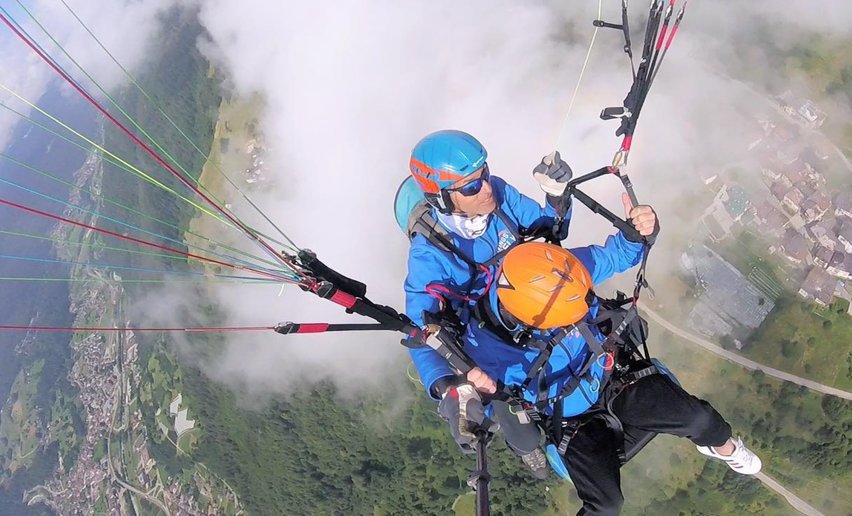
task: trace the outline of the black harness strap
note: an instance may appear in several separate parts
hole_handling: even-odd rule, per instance
[[[595,418],[601,418],[613,434],[614,440],[617,444],[616,451],[620,461],[623,465],[629,458],[624,447],[624,430],[622,422],[613,414],[612,405],[615,399],[629,386],[641,379],[651,375],[661,373],[655,365],[651,365],[636,371],[619,374],[607,385],[607,389],[602,393],[603,405],[600,409],[562,422],[552,420],[550,429],[552,442],[557,443],[557,448],[560,455],[564,456],[568,449],[571,440],[581,426]],[[646,438],[645,442],[631,449],[631,457],[649,442],[651,438]],[[554,407],[554,418],[556,415],[556,407]]]
[[[512,245],[503,250],[498,252],[487,261],[478,263],[462,251],[452,240],[449,234],[439,223],[428,204],[423,203],[414,209],[413,222],[409,224],[408,231],[409,238],[413,238],[415,234],[422,234],[427,240],[438,248],[456,256],[467,264],[471,273],[471,279],[464,288],[464,295],[470,292],[478,273],[489,268],[499,262],[512,247],[522,242],[520,234],[518,229],[498,206],[493,212],[511,232],[515,239]]]
[[[427,240],[440,249],[444,250],[453,254],[459,258],[475,271],[479,267],[477,263],[458,248],[452,241],[448,234],[442,229],[437,220],[433,215],[431,209],[426,209],[421,212],[409,229],[409,233],[410,237],[418,233],[423,235]],[[417,231],[419,225],[422,231]]]
[[[622,423],[612,413],[612,402],[627,386],[649,375],[659,373],[654,365],[630,372],[629,363],[610,381],[615,368],[617,350],[628,346],[640,356],[636,342],[642,342],[645,359],[649,357],[646,342],[647,331],[635,305],[639,289],[647,286],[644,273],[650,246],[646,242],[632,300],[620,293],[617,299],[603,301],[601,310],[591,323],[600,326],[608,322],[608,331],[603,342],[599,341],[585,321],[562,329],[545,341],[535,338],[527,332],[512,332],[505,327],[483,297],[473,306],[474,319],[505,342],[527,347],[536,347],[541,350],[520,386],[512,388],[501,384],[495,399],[504,399],[512,406],[523,411],[543,429],[553,443],[557,443],[558,452],[564,456],[571,440],[581,425],[595,417],[602,418],[613,433],[618,446],[617,450],[621,463],[625,462]],[[419,232],[435,246],[458,257],[470,267],[472,278],[465,290],[469,291],[478,271],[496,265],[511,248],[525,240],[519,230],[499,207],[493,213],[514,236],[514,243],[480,264],[471,259],[459,248],[433,215],[431,209],[423,209],[409,229],[410,237]],[[559,393],[552,398],[547,397],[547,382],[543,372],[555,348],[575,328],[580,332],[591,352],[581,368],[568,379]],[[605,358],[610,353],[610,365],[605,367],[598,388],[602,391],[598,411],[564,421],[562,401],[574,393],[584,378],[592,384],[590,371],[595,362]],[[523,393],[537,377],[538,383],[536,403],[524,401]],[[552,417],[542,417],[548,405],[552,407]],[[627,310],[622,307],[631,301],[632,305]]]
[[[561,412],[562,407],[560,402],[571,395],[577,389],[584,378],[591,382],[589,374],[590,370],[594,363],[607,355],[607,353],[592,333],[585,321],[572,326],[578,330],[592,351],[579,371],[571,375],[571,377],[564,385],[560,393],[553,397],[549,398],[539,399],[535,405],[536,409],[543,410],[549,405],[553,405],[555,418],[557,408]],[[607,382],[609,377],[608,371],[606,371],[599,384],[599,389],[602,389]]]
[[[522,238],[517,228],[499,206],[493,212],[503,223],[513,235],[515,242],[512,246],[497,253],[485,262],[478,263],[461,251],[452,241],[448,232],[442,228],[430,209],[416,208],[420,212],[409,227],[409,237],[417,233],[421,234],[437,247],[457,256],[474,269],[478,269],[482,266],[490,266],[497,263],[514,245],[521,242]],[[418,232],[418,226],[422,230]]]
[[[624,384],[625,387],[630,385],[636,382],[641,379],[654,374],[661,374],[661,371],[653,364],[649,366],[634,372],[629,372],[625,374],[621,375],[620,379]]]
[[[497,207],[494,212],[496,215],[512,233],[516,241],[520,241],[522,236],[520,233],[519,228],[515,226],[515,225],[501,209]]]
[[[647,332],[647,323],[639,316],[637,307],[634,303],[627,309],[622,308],[626,304],[631,303],[631,300],[626,298],[623,293],[618,292],[618,298],[603,301],[603,308],[592,321],[599,326],[604,325],[608,328],[607,337],[602,346],[607,349],[618,349],[627,346],[639,356],[643,356],[643,352],[638,349],[637,343],[642,343],[645,360],[650,360],[646,342]]]
[[[564,328],[555,334],[541,347],[541,351],[529,370],[525,379],[521,385],[521,390],[525,390],[533,380],[540,375],[551,355],[553,350],[569,333],[568,329]],[[534,338],[528,340],[539,343],[543,342]]]

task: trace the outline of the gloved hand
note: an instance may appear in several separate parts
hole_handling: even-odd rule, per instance
[[[540,184],[541,189],[548,195],[557,196],[562,195],[565,190],[567,182],[571,179],[573,174],[572,170],[568,164],[562,160],[558,151],[555,151],[542,158],[542,163],[535,166],[533,170],[533,176]]]
[[[464,453],[475,453],[476,431],[483,430],[490,432],[496,429],[496,423],[485,416],[484,409],[480,395],[471,384],[464,383],[457,386],[451,387],[445,392],[439,404],[438,412],[449,424],[451,434]]]

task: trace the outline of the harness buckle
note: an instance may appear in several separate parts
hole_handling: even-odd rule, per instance
[[[626,385],[631,385],[636,382],[646,377],[651,375],[661,373],[655,365],[652,365],[637,371],[629,373],[625,375]]]
[[[541,415],[536,406],[530,403],[526,403],[523,405],[524,413],[532,420],[538,422],[542,421]]]
[[[574,434],[564,434],[557,447],[559,455],[564,457],[567,451],[570,441]]]

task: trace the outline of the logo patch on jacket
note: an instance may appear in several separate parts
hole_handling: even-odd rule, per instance
[[[516,239],[511,232],[507,230],[503,230],[498,233],[498,243],[497,252],[501,252],[507,249],[515,243]]]

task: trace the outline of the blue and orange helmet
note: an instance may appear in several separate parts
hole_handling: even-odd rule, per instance
[[[442,130],[427,135],[418,142],[412,151],[409,167],[412,175],[421,189],[430,200],[443,197],[441,192],[463,178],[473,174],[485,166],[487,153],[482,144],[470,134],[456,130]]]

